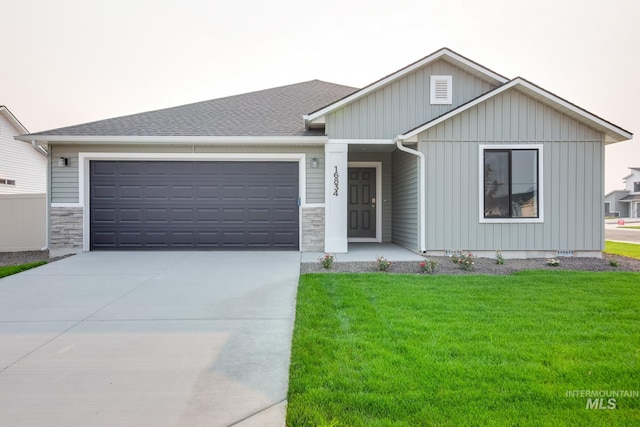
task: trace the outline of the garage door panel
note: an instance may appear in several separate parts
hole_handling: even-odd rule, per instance
[[[239,162],[91,161],[90,183],[91,247],[97,249],[299,249],[298,166],[297,162]]]
[[[298,213],[293,209],[273,209],[273,222],[280,224],[288,224],[297,223]]]

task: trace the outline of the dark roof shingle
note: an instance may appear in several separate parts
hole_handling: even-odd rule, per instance
[[[82,136],[291,136],[318,135],[317,131],[305,130],[302,116],[349,94],[355,92],[356,88],[315,80],[300,83],[164,109],[114,118],[34,133],[31,135]]]

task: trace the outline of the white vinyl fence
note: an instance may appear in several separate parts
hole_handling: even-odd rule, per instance
[[[0,195],[0,252],[10,252],[40,250],[46,246],[46,194],[11,194],[9,195]]]

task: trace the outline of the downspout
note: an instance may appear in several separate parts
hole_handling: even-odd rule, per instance
[[[45,157],[48,157],[48,152],[42,147],[36,143],[36,140],[32,140],[32,145],[33,147],[37,152]]]
[[[393,141],[397,146],[399,150],[413,155],[417,156],[419,160],[419,180],[418,184],[419,206],[419,218],[420,230],[419,234],[420,250],[421,253],[426,253],[426,198],[423,190],[426,180],[426,166],[425,157],[423,153],[417,150],[411,149],[402,145],[402,135],[398,135]]]

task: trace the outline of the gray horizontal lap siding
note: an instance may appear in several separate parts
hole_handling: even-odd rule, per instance
[[[493,89],[492,85],[444,61],[440,60],[409,74],[387,86],[328,115],[326,123],[326,131],[330,138],[341,139],[359,138],[364,139],[389,139],[418,126],[453,109],[474,98]],[[452,75],[453,103],[449,105],[430,105],[430,75]]]
[[[268,147],[244,146],[196,146],[194,150],[191,146],[146,146],[124,145],[97,145],[85,146],[75,144],[71,145],[50,145],[51,157],[51,203],[79,203],[79,191],[78,152],[153,153],[264,153],[306,153],[306,170],[307,174],[306,181],[306,203],[324,203],[324,193],[323,189],[324,183],[324,146],[274,146]],[[70,159],[70,164],[66,167],[58,166],[58,157],[66,157]],[[320,160],[320,167],[311,169],[311,160],[314,156]]]
[[[426,189],[427,203],[427,250],[435,250],[601,250],[603,242],[603,195],[604,143],[602,134],[512,89],[420,134],[420,150],[426,155],[427,167]],[[544,223],[497,224],[479,223],[480,190],[479,185],[479,144],[524,144],[528,143],[543,144]]]
[[[419,250],[417,238],[418,222],[418,192],[417,187],[418,165],[418,159],[416,156],[397,150],[392,153],[393,163],[393,208],[392,241],[397,244],[404,247],[415,250]]]

